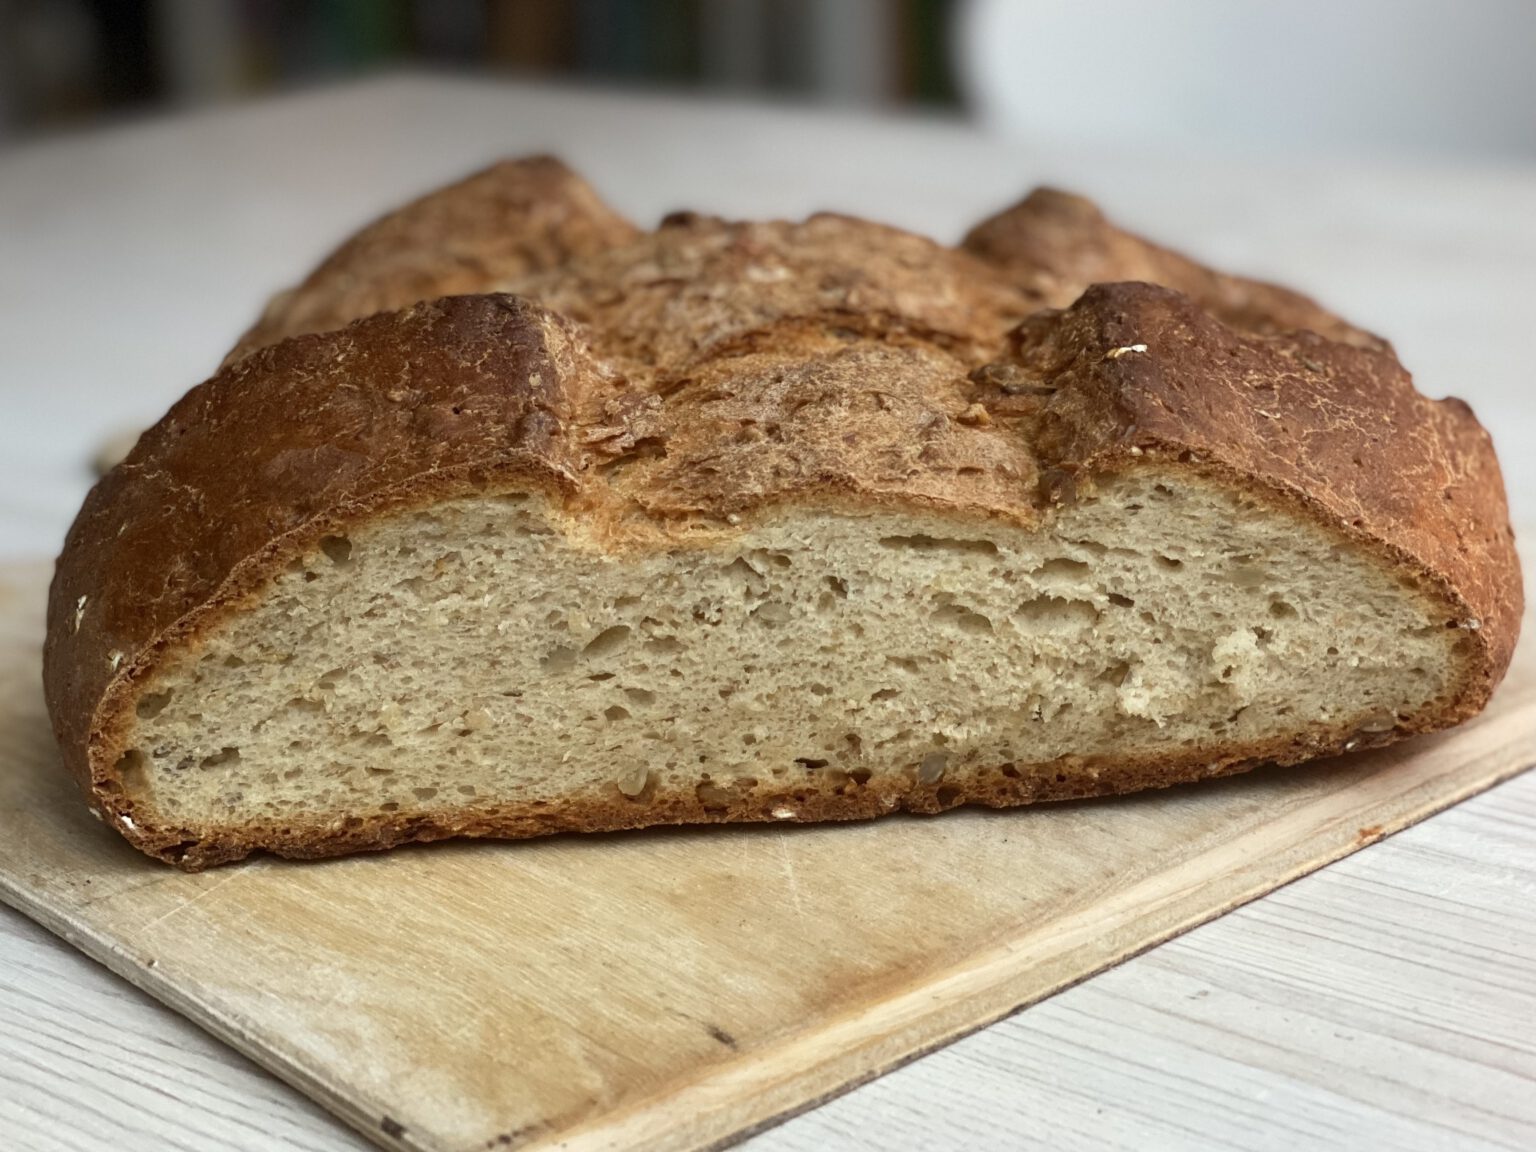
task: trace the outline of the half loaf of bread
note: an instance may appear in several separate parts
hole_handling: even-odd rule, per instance
[[[45,679],[59,746],[95,810],[145,853],[195,869],[261,850],[307,858],[452,836],[517,836],[686,822],[829,820],[1121,793],[1338,752],[1455,724],[1480,710],[1508,665],[1520,616],[1520,577],[1490,439],[1460,401],[1424,399],[1385,343],[1286,290],[1222,275],[1115,229],[1086,200],[1043,191],[974,230],[959,249],[846,216],[741,224],[683,213],[645,234],[614,214],[569,170],[543,159],[500,165],[375,223],[274,304],[214,378],[192,390],[91,493],[70,534],[51,590]]]

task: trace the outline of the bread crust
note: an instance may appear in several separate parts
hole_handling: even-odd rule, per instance
[[[1333,341],[1379,350],[1391,347],[1385,340],[1353,325],[1306,296],[1280,285],[1219,272],[1114,225],[1091,200],[1053,188],[1038,188],[1014,206],[976,225],[962,240],[962,249],[997,267],[1031,293],[1039,307],[1066,308],[1093,284],[1136,281],[1161,285],[1184,294],[1231,328],[1260,335],[1307,329]]]
[[[499,281],[532,273],[636,239],[640,230],[607,206],[584,180],[553,156],[537,156],[501,162],[401,207],[359,231],[324,260],[298,287],[273,297],[259,321],[241,338],[224,362],[228,365],[257,349],[297,335],[336,330],[357,319],[445,296],[484,292]]]
[[[173,409],[89,495],[68,537],[51,590],[44,674],[50,714],[65,761],[93,805],[143,851],[193,869],[259,850],[309,858],[449,836],[521,836],[678,822],[847,819],[976,803],[996,806],[1131,791],[1374,744],[1453,724],[1480,710],[1509,663],[1519,626],[1522,585],[1490,439],[1460,401],[1422,398],[1387,346],[1325,313],[1308,317],[1344,341],[1310,331],[1278,332],[1304,298],[1249,292],[1242,317],[1168,289],[1132,282],[1091,287],[1067,309],[1039,311],[1018,253],[995,263],[845,216],[745,226],[689,215],[641,238],[614,228],[552,268],[525,260],[506,280],[540,303],[502,293],[444,298],[257,347],[298,320],[285,313]],[[728,541],[758,516],[803,506],[916,508],[1037,526],[1108,474],[1153,467],[1209,477],[1309,517],[1348,546],[1374,550],[1462,631],[1456,685],[1440,706],[1387,733],[1339,726],[1266,743],[1176,751],[1139,762],[1064,761],[1060,767],[957,764],[949,784],[820,782],[775,794],[655,793],[640,805],[617,792],[550,811],[515,805],[206,832],[160,824],[134,802],[122,757],[138,699],[166,654],[192,644],[248,605],[295,558],[375,517],[464,495],[537,490],[615,551]],[[339,315],[417,290],[402,283],[331,292],[317,271],[303,316]],[[356,260],[366,268],[373,243],[345,246],[323,269]]]

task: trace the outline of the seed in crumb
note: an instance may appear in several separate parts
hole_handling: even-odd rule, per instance
[[[926,754],[919,765],[918,774],[919,784],[928,785],[936,784],[943,779],[949,757],[949,752],[942,750],[936,750]]]
[[[650,770],[644,766],[632,768],[621,775],[616,782],[619,791],[625,796],[632,799],[638,798],[646,789],[650,781]]]
[[[794,810],[786,807],[777,807],[772,810],[772,816],[776,819],[782,820],[793,819],[798,815]]]

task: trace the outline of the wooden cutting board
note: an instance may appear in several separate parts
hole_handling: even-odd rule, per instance
[[[317,864],[257,861],[187,876],[141,857],[89,816],[57,764],[38,687],[43,570],[0,571],[0,897],[254,1058],[386,1147],[406,1149],[693,1149],[721,1145],[827,1098],[1486,788],[1536,762],[1536,630],[1529,615],[1517,663],[1487,714],[1461,731],[1343,760],[1134,797],[995,813],[970,811],[837,827],[712,829],[435,846]]]

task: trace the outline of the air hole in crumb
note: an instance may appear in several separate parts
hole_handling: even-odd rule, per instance
[[[870,697],[870,701],[882,701],[892,699],[900,695],[900,690],[895,688],[883,688],[873,693]]]
[[[167,689],[160,692],[146,694],[140,697],[135,708],[136,715],[141,719],[152,719],[165,710],[173,695],[173,689]]]
[[[649,705],[655,703],[655,692],[646,689],[627,686],[624,690],[626,697],[636,704]]]
[[[1013,763],[1004,763],[999,769],[1002,775],[1011,779],[1019,779],[1021,774]]]
[[[142,791],[147,782],[147,761],[144,753],[138,749],[129,749],[118,758],[114,770],[124,790],[130,792]]]
[[[753,733],[749,732],[742,735],[742,743],[747,746],[754,746],[758,741],[758,737]]]
[[[1046,562],[1032,573],[1037,580],[1067,582],[1085,579],[1091,570],[1088,563],[1066,558],[1056,558]]]
[[[795,763],[799,764],[808,770],[813,770],[823,768],[828,765],[829,761],[825,759],[805,757],[799,757],[795,759]]]
[[[919,669],[918,661],[912,658],[895,656],[887,656],[887,663],[892,665],[906,672],[916,674]]]
[[[352,544],[350,540],[343,536],[330,535],[322,537],[319,543],[320,549],[333,564],[338,567],[345,567],[350,564],[352,553]]]
[[[615,674],[610,672],[602,672],[598,673],[590,674],[587,678],[592,681],[602,682],[614,678]]]
[[[630,717],[629,711],[620,705],[613,705],[604,710],[603,714],[606,719],[613,722],[624,720]]]
[[[809,686],[810,692],[819,697],[825,697],[831,695],[832,689],[824,684],[814,683]]]
[[[1134,607],[1135,602],[1132,598],[1116,593],[1109,593],[1107,597],[1109,603],[1117,607],[1128,608]]]
[[[1270,615],[1278,619],[1296,618],[1298,613],[1294,606],[1283,600],[1272,600],[1269,609]]]
[[[1130,672],[1130,663],[1122,660],[1107,667],[1099,676],[1100,680],[1118,687],[1123,685]]]
[[[983,614],[974,611],[962,604],[945,604],[936,609],[933,614],[934,619],[941,624],[954,628],[963,633],[974,634],[991,633],[993,629],[991,620]]]
[[[791,609],[785,604],[769,601],[759,605],[750,612],[751,617],[771,627],[781,625],[788,622],[792,616]]]
[[[238,747],[225,746],[218,752],[201,759],[199,767],[210,768],[231,763],[237,763],[240,759],[240,751]]]
[[[583,650],[583,655],[592,658],[600,658],[615,653],[627,643],[632,630],[626,625],[615,625],[602,631],[587,644]]]
[[[941,805],[948,806],[955,804],[959,800],[962,790],[954,785],[944,785],[939,788],[936,794],[936,799]]]
[[[1182,560],[1165,555],[1159,554],[1155,557],[1158,565],[1166,569],[1175,570],[1182,568],[1183,564]]]
[[[430,786],[419,786],[412,789],[413,794],[418,800],[425,801],[429,801],[435,798],[438,794],[438,788]]]
[[[958,554],[986,554],[995,555],[999,552],[996,544],[988,540],[949,538],[919,534],[883,537],[878,541],[881,546],[890,549],[907,549],[920,552],[948,552]]]
[[[848,586],[847,581],[837,576],[830,575],[825,578],[827,586],[840,598],[846,599],[848,594]]]
[[[398,811],[400,806],[398,802],[390,801],[379,805],[380,811],[392,813]]]
[[[1093,625],[1099,618],[1099,611],[1087,601],[1049,596],[1041,596],[1023,602],[1015,612],[1016,616],[1026,624],[1042,630],[1069,630],[1085,628]]]
[[[551,650],[541,661],[541,668],[547,674],[557,675],[567,672],[575,666],[576,652],[568,647],[560,646]]]
[[[477,789],[474,785],[468,784],[460,784],[455,788],[459,793],[467,797],[474,797],[478,794]]]
[[[862,738],[856,733],[845,733],[844,740],[853,756],[862,754]]]
[[[732,798],[730,792],[725,789],[706,780],[698,784],[695,790],[696,797],[706,812],[715,813],[722,812],[729,808]]]
[[[222,665],[227,668],[238,668],[244,666],[245,661],[237,656],[230,655],[223,658]]]
[[[869,768],[859,767],[848,771],[849,778],[855,783],[861,786],[867,785],[872,777],[872,772]]]
[[[662,636],[647,640],[644,645],[647,650],[663,654],[677,653],[685,646],[673,636]]]

